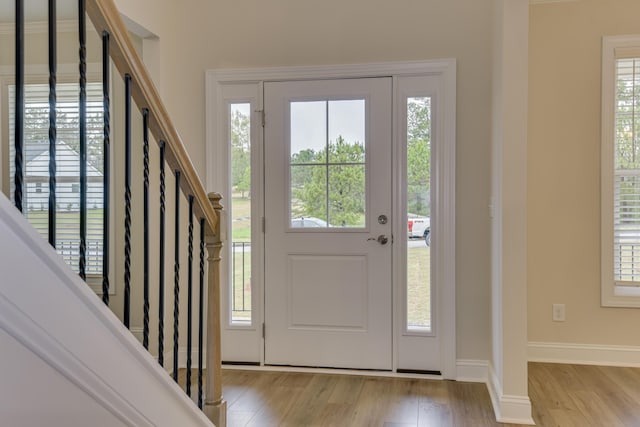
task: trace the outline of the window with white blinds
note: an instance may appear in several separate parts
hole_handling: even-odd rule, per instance
[[[617,58],[615,62],[616,69],[615,118],[614,181],[614,279],[616,285],[631,286],[640,286],[640,58]]]
[[[79,85],[75,83],[57,83],[56,122],[57,126],[56,153],[56,249],[73,269],[78,271],[79,252],[80,170],[79,141]],[[27,84],[25,89],[24,136],[23,168],[24,172],[23,209],[26,217],[44,238],[48,240],[49,158],[49,84]],[[88,276],[102,275],[103,245],[103,109],[102,83],[87,83],[87,235],[86,272]],[[15,116],[15,86],[8,86],[8,97],[10,153],[10,186],[12,199],[14,194],[15,152],[14,138]]]
[[[602,304],[606,306],[640,306],[640,36],[616,36],[603,38],[602,89],[602,130],[601,195],[602,211],[601,241],[602,247]]]

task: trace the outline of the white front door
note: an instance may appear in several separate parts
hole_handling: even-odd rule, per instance
[[[365,78],[358,79],[281,82],[264,83],[264,103],[266,115],[265,137],[265,364],[392,370],[392,240],[391,235],[392,141],[391,112],[392,78]]]

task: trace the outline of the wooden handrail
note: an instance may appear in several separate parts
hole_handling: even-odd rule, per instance
[[[159,145],[164,140],[166,162],[171,168],[180,172],[180,188],[185,195],[193,195],[195,203],[193,213],[204,220],[208,256],[207,319],[206,368],[207,372],[206,389],[206,396],[203,409],[206,415],[218,426],[224,427],[226,423],[226,403],[222,396],[221,377],[221,359],[220,346],[221,338],[220,305],[220,253],[222,245],[220,222],[220,215],[222,208],[220,202],[221,196],[217,194],[207,195],[188,155],[179,134],[173,125],[147,70],[132,44],[128,32],[113,0],[86,0],[86,10],[88,15],[99,34],[105,32],[109,34],[109,51],[111,59],[122,76],[131,75],[131,95],[140,110],[148,109],[148,128]]]
[[[166,110],[145,66],[137,53],[131,41],[124,23],[113,0],[87,0],[87,13],[98,33],[108,32],[111,38],[110,53],[112,60],[122,76],[129,74],[132,78],[132,96],[140,110],[146,107],[149,111],[149,128],[158,144],[161,140],[166,141],[166,161],[172,169],[181,171],[182,177],[180,185],[183,192],[194,196],[196,204],[193,214],[205,218],[210,234],[217,229],[218,216],[208,199],[206,192],[195,170],[182,141]]]

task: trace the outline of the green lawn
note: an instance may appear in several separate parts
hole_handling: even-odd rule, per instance
[[[408,293],[407,314],[408,312],[408,325],[413,325],[423,327],[431,327],[430,319],[431,315],[430,298],[430,247],[425,245],[407,249],[407,259],[408,267],[407,271]]]
[[[233,298],[232,317],[234,321],[249,321],[251,316],[251,304],[252,300],[251,285],[251,251],[242,252],[238,250],[231,252],[232,262],[234,266]]]
[[[231,200],[232,237],[232,241],[237,242],[249,242],[251,239],[251,213],[250,209],[251,207],[250,199],[246,198],[237,197],[234,195]]]
[[[233,280],[234,278],[232,317],[233,321],[249,321],[251,316],[251,251],[246,251],[244,253],[240,250],[234,251],[233,248],[230,254],[234,265]],[[229,243],[234,242],[251,242],[251,199],[240,197],[240,193],[232,194],[230,210],[230,217],[232,221],[232,235]]]

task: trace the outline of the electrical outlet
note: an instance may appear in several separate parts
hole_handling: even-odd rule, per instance
[[[553,321],[566,321],[565,304],[553,304],[553,308],[552,317]]]

